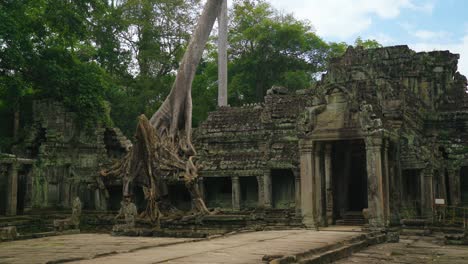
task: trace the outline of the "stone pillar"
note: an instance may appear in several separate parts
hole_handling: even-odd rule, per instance
[[[24,212],[28,212],[31,211],[32,207],[32,194],[33,184],[32,180],[33,174],[33,166],[29,165],[28,165],[27,169],[26,178],[25,199],[24,197]]]
[[[263,176],[257,175],[259,176],[256,176],[258,188],[258,202],[257,207],[264,207],[265,203],[264,202],[264,187]]]
[[[232,180],[232,204],[233,210],[238,211],[240,210],[240,186],[239,177],[237,176],[235,176],[231,178]]]
[[[388,159],[389,153],[389,142],[388,140],[384,140],[383,145],[382,152],[383,150],[383,164],[382,162],[383,170],[383,176],[384,174],[383,181],[384,203],[384,215],[387,226],[389,224],[390,216],[390,205],[389,207],[390,199],[390,180],[389,157]]]
[[[204,179],[203,177],[199,177],[198,180],[198,186],[200,195],[203,200],[205,200],[205,190]]]
[[[296,216],[300,216],[301,214],[301,186],[300,182],[301,180],[300,175],[300,171],[296,169],[293,169],[293,171],[295,179],[295,212]]]
[[[433,212],[434,191],[433,188],[433,172],[432,168],[428,167],[422,170],[421,171],[421,205],[422,215],[428,218],[432,218]]]
[[[314,151],[315,151],[314,156],[314,174],[313,178],[314,184],[314,190],[315,214],[316,220],[319,226],[325,226],[325,219],[324,215],[326,214],[325,208],[324,193],[325,195],[324,188],[324,182],[322,162],[323,155],[322,146],[322,142],[317,142]]]
[[[327,225],[332,225],[333,223],[333,195],[332,162],[332,144],[328,142],[325,146],[325,174],[326,196],[326,221]]]
[[[302,140],[299,142],[300,152],[300,170],[301,202],[301,212],[303,219],[303,224],[308,227],[316,227],[316,224],[314,216],[314,201],[313,192],[314,184],[312,178],[314,174],[314,165],[313,146],[313,142],[308,140]]]
[[[18,165],[16,162],[12,162],[8,170],[8,175],[7,196],[7,200],[6,215],[9,216],[15,216],[17,213],[17,202],[18,180]]]
[[[102,207],[102,203],[101,198],[100,189],[95,189],[94,192],[94,204],[95,210],[101,211],[103,210]]]
[[[381,156],[382,148],[382,138],[380,137],[369,136],[365,138],[366,146],[366,159],[367,163],[368,185],[368,203],[369,225],[374,228],[378,228],[385,227],[387,223],[385,216],[385,204],[384,181],[382,166],[382,160]]]
[[[455,206],[460,204],[461,202],[460,178],[460,168],[456,168],[458,169],[454,169],[448,170],[449,178],[449,188],[450,194],[449,192],[451,204]]]
[[[272,206],[272,191],[271,174],[270,169],[268,169],[264,171],[263,178],[263,188],[264,198],[263,196],[264,206],[266,208],[271,208]]]

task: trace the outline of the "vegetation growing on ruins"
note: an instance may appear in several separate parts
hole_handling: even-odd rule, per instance
[[[169,92],[181,59],[201,8],[200,1],[127,0],[105,1],[101,0],[68,1],[54,0],[2,0],[0,7],[0,114],[3,121],[0,131],[0,149],[5,152],[12,142],[19,139],[31,117],[31,104],[34,99],[49,99],[62,101],[69,110],[77,113],[82,127],[93,127],[97,124],[109,125],[112,121],[129,136],[133,134],[138,115],[143,113],[149,116],[157,110]],[[328,43],[315,34],[311,24],[275,10],[268,2],[261,0],[236,0],[230,11],[229,40],[229,103],[235,105],[261,101],[266,90],[274,84],[287,86],[294,90],[310,87],[318,73],[324,70],[330,58],[343,53],[346,47],[346,43]],[[206,117],[207,112],[216,109],[217,72],[216,57],[216,33],[209,43],[196,74],[193,86],[193,121],[195,126]],[[354,44],[374,48],[379,43],[360,40]]]

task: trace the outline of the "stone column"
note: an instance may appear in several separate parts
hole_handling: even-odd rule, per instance
[[[272,206],[272,191],[271,174],[270,169],[268,169],[264,171],[263,178],[263,188],[264,198],[263,196],[264,206],[266,208],[271,208]]]
[[[316,225],[314,214],[314,203],[313,190],[314,184],[312,178],[314,174],[314,165],[313,146],[313,142],[308,140],[302,140],[299,142],[300,154],[300,170],[301,202],[301,212],[303,219],[303,224],[308,227],[315,227]]]
[[[198,186],[200,195],[203,200],[205,200],[205,190],[204,179],[203,177],[199,177],[198,180]]]
[[[366,146],[366,159],[367,163],[368,185],[368,203],[369,221],[369,225],[374,228],[378,228],[385,227],[386,223],[385,216],[385,198],[382,167],[382,160],[381,156],[382,148],[382,138],[380,137],[369,136],[365,138]]]
[[[233,210],[238,211],[240,210],[240,186],[239,177],[237,176],[235,176],[231,178],[232,180],[232,204]]]
[[[433,212],[434,191],[433,188],[433,171],[431,167],[428,167],[422,170],[421,171],[421,205],[422,215],[428,218],[432,218]]]
[[[328,142],[325,146],[325,171],[326,193],[326,221],[327,225],[332,225],[333,223],[333,185],[332,180],[333,182],[332,175],[332,156],[331,158],[332,150],[332,144]]]
[[[99,190],[98,188],[94,190],[94,204],[95,210],[101,211],[103,210],[102,205],[100,190],[100,188]]]
[[[451,205],[455,206],[460,204],[461,202],[460,178],[460,168],[458,168],[454,169],[448,170],[449,178],[449,185],[450,197]]]
[[[17,202],[18,180],[18,165],[16,162],[12,162],[8,170],[8,174],[7,195],[7,200],[6,215],[9,216],[15,216],[17,213]]]
[[[258,188],[258,202],[257,207],[264,207],[265,203],[264,202],[264,187],[263,176],[257,175],[259,176],[256,176]]]
[[[296,169],[293,169],[293,171],[295,179],[295,212],[296,216],[300,216],[301,214],[301,186],[300,182],[301,180],[300,175],[300,171]]]
[[[317,142],[314,151],[315,151],[314,156],[314,177],[313,175],[314,186],[313,193],[314,191],[315,213],[316,220],[320,227],[325,225],[325,219],[324,214],[326,213],[324,210],[325,205],[324,196],[324,192],[323,188],[324,184],[322,162],[323,155],[322,146],[322,142]]]
[[[33,170],[33,166],[29,165],[28,165],[27,169],[26,178],[25,198],[24,199],[24,212],[28,212],[31,211],[32,207],[32,189],[33,187],[32,178],[34,174]]]
[[[383,149],[383,176],[384,174],[383,181],[384,203],[384,214],[386,223],[384,224],[388,225],[389,224],[390,214],[390,205],[389,207],[390,199],[390,174],[388,153],[389,149],[389,141],[384,139],[382,151]]]

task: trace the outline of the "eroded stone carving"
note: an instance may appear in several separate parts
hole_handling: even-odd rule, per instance
[[[126,196],[122,202],[121,203],[121,207],[116,217],[115,215],[115,220],[119,220],[121,218],[125,219],[123,224],[118,224],[114,225],[113,230],[113,232],[124,232],[133,231],[135,228],[135,221],[138,214],[136,206],[132,201],[130,196]]]
[[[360,125],[363,131],[366,132],[372,133],[382,129],[383,125],[381,119],[377,117],[375,113],[371,104],[368,104],[364,101],[361,105],[360,109],[359,118]]]
[[[72,214],[70,218],[54,220],[54,228],[58,231],[63,231],[71,227],[74,227],[74,229],[79,229],[81,217],[82,207],[81,201],[80,201],[79,197],[77,197],[73,200],[72,209]]]

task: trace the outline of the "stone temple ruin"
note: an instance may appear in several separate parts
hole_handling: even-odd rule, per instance
[[[217,219],[219,225],[226,216],[230,224],[240,219],[249,219],[247,223],[254,224],[280,212],[282,221],[315,227],[339,224],[366,224],[373,228],[383,228],[399,224],[401,220],[410,218],[431,219],[438,203],[456,206],[468,205],[468,110],[467,79],[457,71],[458,55],[446,51],[414,52],[405,45],[375,49],[349,48],[343,56],[332,61],[329,68],[318,83],[310,89],[291,92],[282,87],[274,87],[268,91],[264,103],[234,107],[221,107],[194,131],[194,143],[197,150],[197,163],[200,167],[198,185],[208,208],[224,212],[219,216],[206,216]],[[37,208],[70,208],[73,197],[79,197],[85,211],[116,212],[122,199],[122,184],[121,180],[103,181],[97,172],[126,153],[131,144],[116,128],[99,128],[94,131],[77,131],[72,113],[66,112],[62,105],[52,102],[36,102],[34,122],[28,141],[14,152],[22,159],[11,156],[0,156],[0,190],[7,199],[1,199],[0,214],[13,215],[26,213]],[[178,209],[188,211],[194,206],[182,182],[167,182],[167,197]],[[134,194],[138,209],[145,208],[143,194],[139,186],[134,186]]]
[[[457,72],[458,55],[443,51],[415,53],[405,45],[375,49],[349,48],[343,57],[334,60],[320,81],[311,89],[298,91],[294,94],[287,94],[284,88],[274,87],[267,94],[264,104],[239,107],[224,107],[212,113],[196,132],[196,140],[203,169],[200,173],[203,178],[205,198],[208,205],[231,208],[235,210],[259,207],[292,209],[306,226],[324,226],[333,224],[366,222],[375,227],[383,227],[399,223],[402,218],[432,217],[435,199],[442,199],[448,205],[468,204],[468,174],[466,121],[468,116],[467,79]]]
[[[11,155],[0,156],[0,192],[9,199],[0,199],[0,214],[10,215],[23,214],[35,209],[57,209],[70,208],[75,197],[79,197],[84,203],[84,209],[90,210],[110,210],[115,203],[118,208],[121,198],[121,192],[119,191],[110,194],[104,191],[104,186],[100,189],[96,180],[99,167],[111,163],[114,159],[123,155],[131,144],[117,128],[98,128],[94,131],[79,130],[75,113],[67,111],[61,103],[47,101],[36,101],[33,106],[33,111],[35,115],[27,138],[23,144],[15,147],[14,151],[17,156]]]

